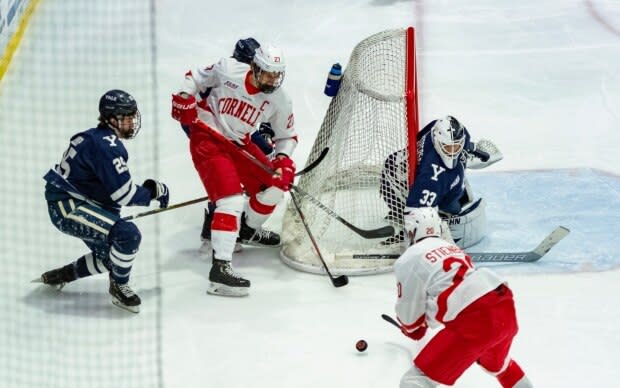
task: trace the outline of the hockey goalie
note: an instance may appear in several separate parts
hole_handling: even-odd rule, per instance
[[[473,142],[467,129],[454,116],[446,116],[428,123],[417,135],[417,165],[413,184],[409,189],[407,185],[406,150],[400,150],[391,154],[385,162],[381,177],[381,195],[390,210],[386,218],[398,225],[402,223],[403,217],[415,208],[426,207],[437,207],[443,222],[444,239],[453,240],[460,248],[467,248],[479,242],[486,234],[486,201],[482,198],[477,198],[465,176],[466,169],[483,169],[501,160],[503,156],[493,142],[482,139],[477,142]],[[401,243],[405,238],[402,230],[385,241],[385,245]]]

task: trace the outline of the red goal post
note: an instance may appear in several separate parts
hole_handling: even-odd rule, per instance
[[[409,28],[382,31],[359,42],[353,50],[343,76],[338,94],[332,99],[307,161],[314,161],[327,146],[329,151],[319,166],[301,177],[298,185],[348,221],[361,228],[370,229],[392,224],[398,229],[402,226],[401,217],[387,217],[396,197],[403,201],[415,174],[416,148],[416,137],[419,129],[415,45],[415,29]],[[363,239],[308,201],[302,198],[301,205],[310,228],[331,271],[336,274],[357,275],[390,271],[394,260],[370,259],[368,255],[393,255],[401,252],[401,244],[384,245],[382,239]],[[323,268],[293,207],[290,203],[283,219],[281,259],[293,268],[314,273],[324,273]],[[394,180],[399,189],[387,195],[381,176]],[[399,157],[398,163],[386,163],[390,155]],[[364,259],[354,258],[364,254]]]

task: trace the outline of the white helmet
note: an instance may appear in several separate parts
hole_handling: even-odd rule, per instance
[[[464,128],[460,122],[450,115],[437,120],[431,131],[431,135],[434,147],[441,158],[446,167],[450,169],[454,168],[457,164],[465,143],[465,133]]]
[[[404,225],[406,233],[410,240],[410,244],[413,244],[422,239],[428,237],[441,237],[441,219],[436,208],[430,207],[422,207],[420,208],[407,208],[405,212]]]
[[[255,79],[260,90],[265,93],[271,93],[281,86],[285,73],[285,62],[282,50],[274,46],[262,46],[257,48],[251,64]]]

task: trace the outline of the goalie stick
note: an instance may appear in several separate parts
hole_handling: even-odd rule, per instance
[[[387,226],[369,230],[359,228],[344,219],[332,210],[323,204],[317,199],[294,184],[291,184],[291,190],[306,198],[318,207],[350,229],[362,237],[368,239],[391,237],[395,231],[392,226]],[[248,160],[269,174],[274,175],[275,173],[272,169],[265,165],[253,155],[246,150],[235,146],[236,150]],[[201,121],[197,119],[194,124],[208,132],[216,139],[231,146],[235,144],[232,140],[230,140]]]
[[[570,230],[564,226],[559,226],[548,235],[539,243],[537,247],[530,251],[520,252],[483,252],[479,253],[471,252],[467,252],[474,262],[479,263],[489,262],[493,263],[531,263],[539,260],[551,249],[565,237],[569,234]],[[398,254],[354,254],[345,256],[336,254],[336,258],[370,259],[375,260],[394,260],[401,256]]]

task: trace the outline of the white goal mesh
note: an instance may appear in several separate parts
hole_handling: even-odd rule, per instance
[[[412,173],[409,160],[415,160],[415,140],[418,128],[416,96],[414,28],[383,31],[364,39],[353,50],[337,96],[332,100],[308,159],[311,163],[327,146],[329,151],[323,161],[315,169],[301,177],[298,186],[309,193],[350,223],[362,229],[374,229],[393,223],[397,231],[401,223],[401,216],[387,217],[398,198],[403,202]],[[369,255],[387,255],[400,253],[400,244],[385,245],[381,243],[386,239],[364,239],[302,196],[297,196],[307,222],[332,273],[353,275],[390,271],[393,260],[369,259]],[[324,269],[291,202],[287,209],[283,224],[283,247],[281,253],[283,261],[294,268],[315,273],[323,273]],[[382,174],[389,178],[398,178],[400,189],[388,194],[380,183]],[[391,154],[401,159],[404,163],[385,163]],[[353,257],[364,254],[363,259]]]

